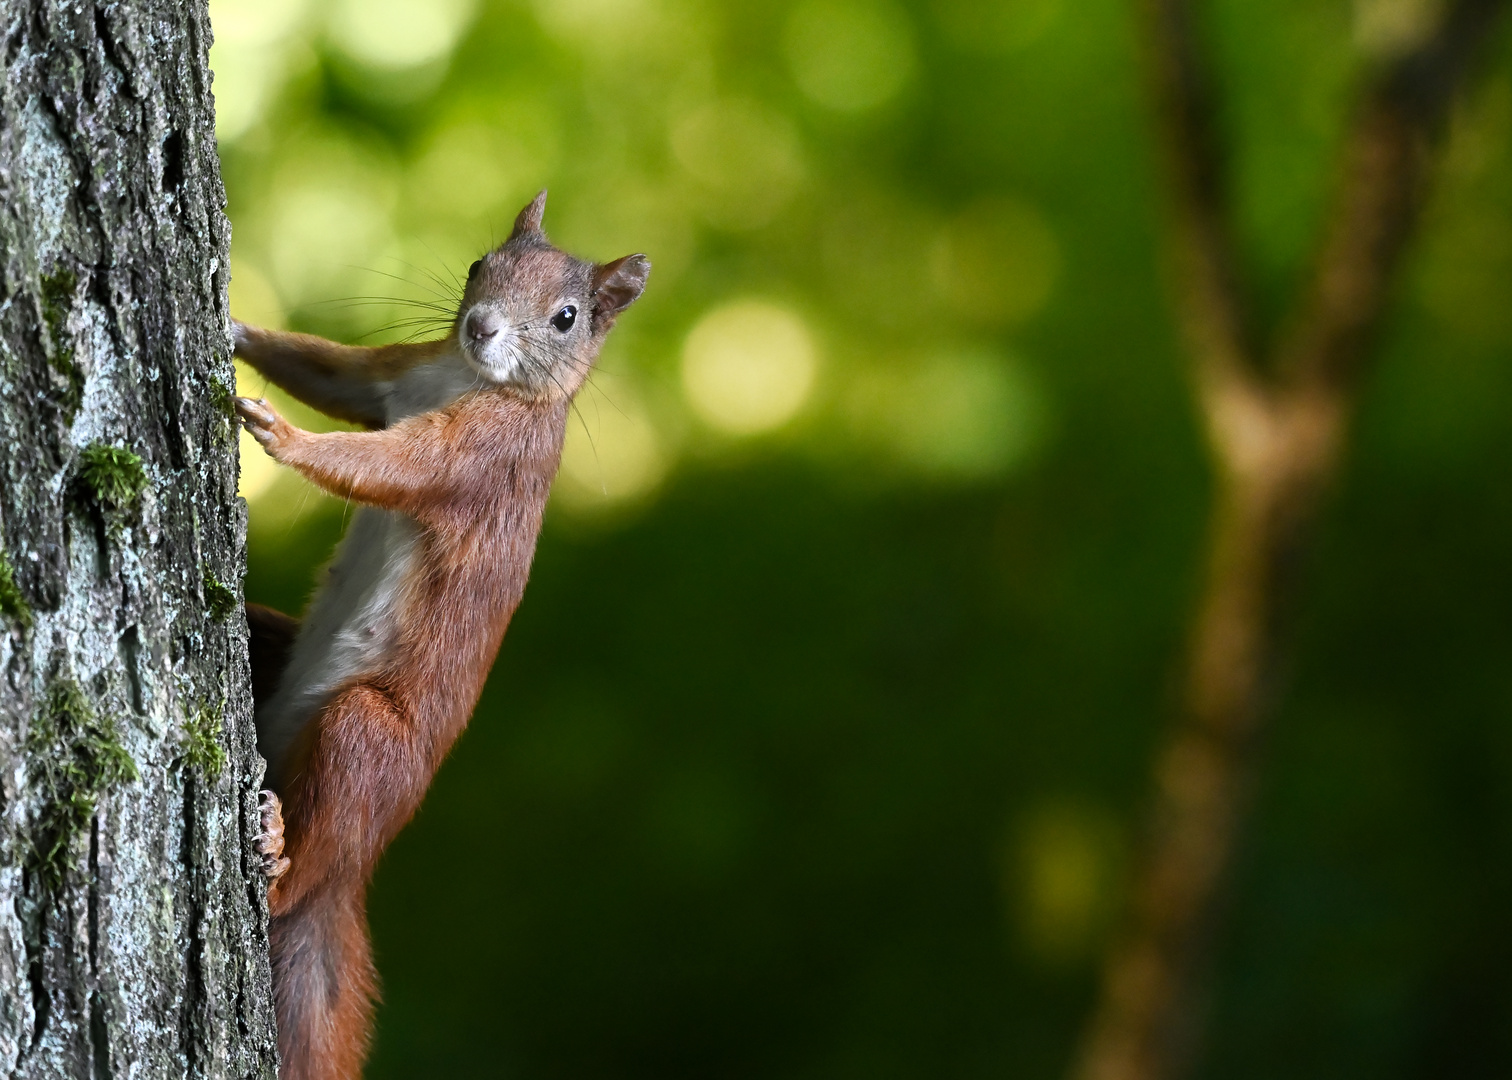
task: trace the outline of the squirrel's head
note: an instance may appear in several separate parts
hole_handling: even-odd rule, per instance
[[[455,324],[462,355],[490,382],[515,389],[529,398],[569,399],[579,390],[618,314],[641,295],[651,268],[646,255],[634,254],[601,265],[580,260],[550,245],[541,227],[547,192],[543,190],[521,211],[506,242],[472,264]]]

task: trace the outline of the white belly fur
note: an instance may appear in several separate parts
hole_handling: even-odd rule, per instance
[[[277,691],[256,714],[259,748],[270,763],[279,763],[301,730],[335,689],[379,667],[392,642],[419,544],[419,526],[405,514],[363,506],[356,511],[302,623]],[[476,373],[460,355],[452,354],[411,371],[393,384],[386,396],[390,423],[444,406],[479,385]]]
[[[257,713],[260,749],[270,762],[279,762],[305,724],[336,688],[378,667],[392,643],[404,584],[411,568],[418,543],[418,528],[406,515],[368,507],[358,508],[300,628],[278,690]]]

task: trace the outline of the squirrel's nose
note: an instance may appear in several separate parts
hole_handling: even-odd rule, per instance
[[[464,321],[464,331],[469,338],[476,342],[483,342],[498,334],[505,324],[505,319],[497,312],[489,309],[473,308]]]

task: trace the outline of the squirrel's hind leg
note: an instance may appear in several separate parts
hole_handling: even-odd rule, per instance
[[[290,868],[270,891],[270,942],[283,1069],[279,1080],[357,1080],[367,1050],[376,985],[365,919],[365,887],[376,857],[419,802],[424,749],[395,699],[374,684],[358,683],[336,693],[306,728],[283,796]]]
[[[276,881],[286,873],[291,862],[284,854],[285,840],[281,801],[275,792],[263,789],[258,796],[260,823],[260,830],[256,840],[255,849],[261,860],[261,872],[271,881],[270,890],[276,886]]]

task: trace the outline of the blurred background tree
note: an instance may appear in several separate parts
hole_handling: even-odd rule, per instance
[[[1132,9],[1122,0],[804,0],[774,5],[742,0],[221,0],[212,6],[219,134],[233,226],[232,305],[238,317],[356,341],[429,334],[446,319],[459,274],[541,185],[552,190],[546,225],[559,244],[589,258],[648,251],[656,272],[582,398],[529,591],[472,727],[380,872],[371,905],[385,994],[371,1076],[1061,1076],[1070,1059],[1127,882],[1155,745],[1178,695],[1176,664],[1199,587],[1212,483],[1162,275],[1163,196]],[[1512,84],[1500,35],[1488,73],[1453,111],[1437,192],[1410,253],[1296,617],[1301,635],[1217,955],[1203,1076],[1501,1076],[1512,1063],[1511,800],[1510,433]],[[1283,312],[1320,233],[1354,89],[1424,8],[1401,0],[1215,0],[1207,9],[1232,170],[1234,231],[1262,323]],[[244,447],[242,487],[251,504],[249,598],[297,611],[346,511]]]

